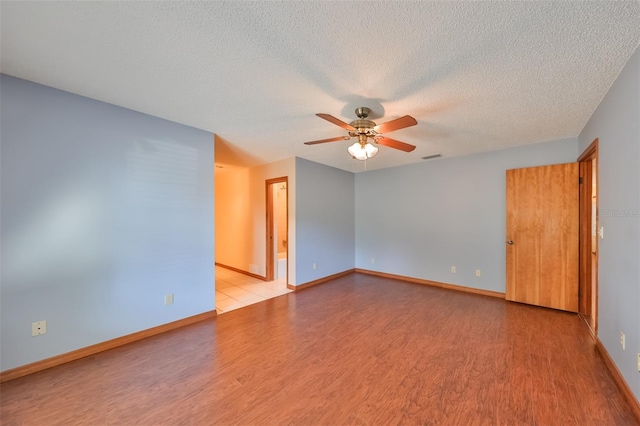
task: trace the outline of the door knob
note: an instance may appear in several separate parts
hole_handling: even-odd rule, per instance
[[[506,241],[507,244],[512,245],[514,244],[513,240],[510,240]]]

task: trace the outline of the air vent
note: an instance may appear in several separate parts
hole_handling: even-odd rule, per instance
[[[424,160],[427,160],[441,157],[441,154],[434,154],[432,155],[427,156],[421,158]]]

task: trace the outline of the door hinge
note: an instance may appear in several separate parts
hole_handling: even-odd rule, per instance
[[[583,184],[583,177],[579,177],[579,184]]]

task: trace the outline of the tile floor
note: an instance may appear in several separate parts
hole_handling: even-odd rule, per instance
[[[226,312],[259,302],[291,292],[286,286],[286,278],[275,280],[271,282],[266,282],[222,267],[216,266],[216,309],[219,315]]]

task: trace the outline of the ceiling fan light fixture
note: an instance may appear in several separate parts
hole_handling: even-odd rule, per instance
[[[356,142],[348,148],[348,152],[355,159],[363,161],[376,155],[379,149],[373,145],[369,143],[361,144],[360,142]]]

